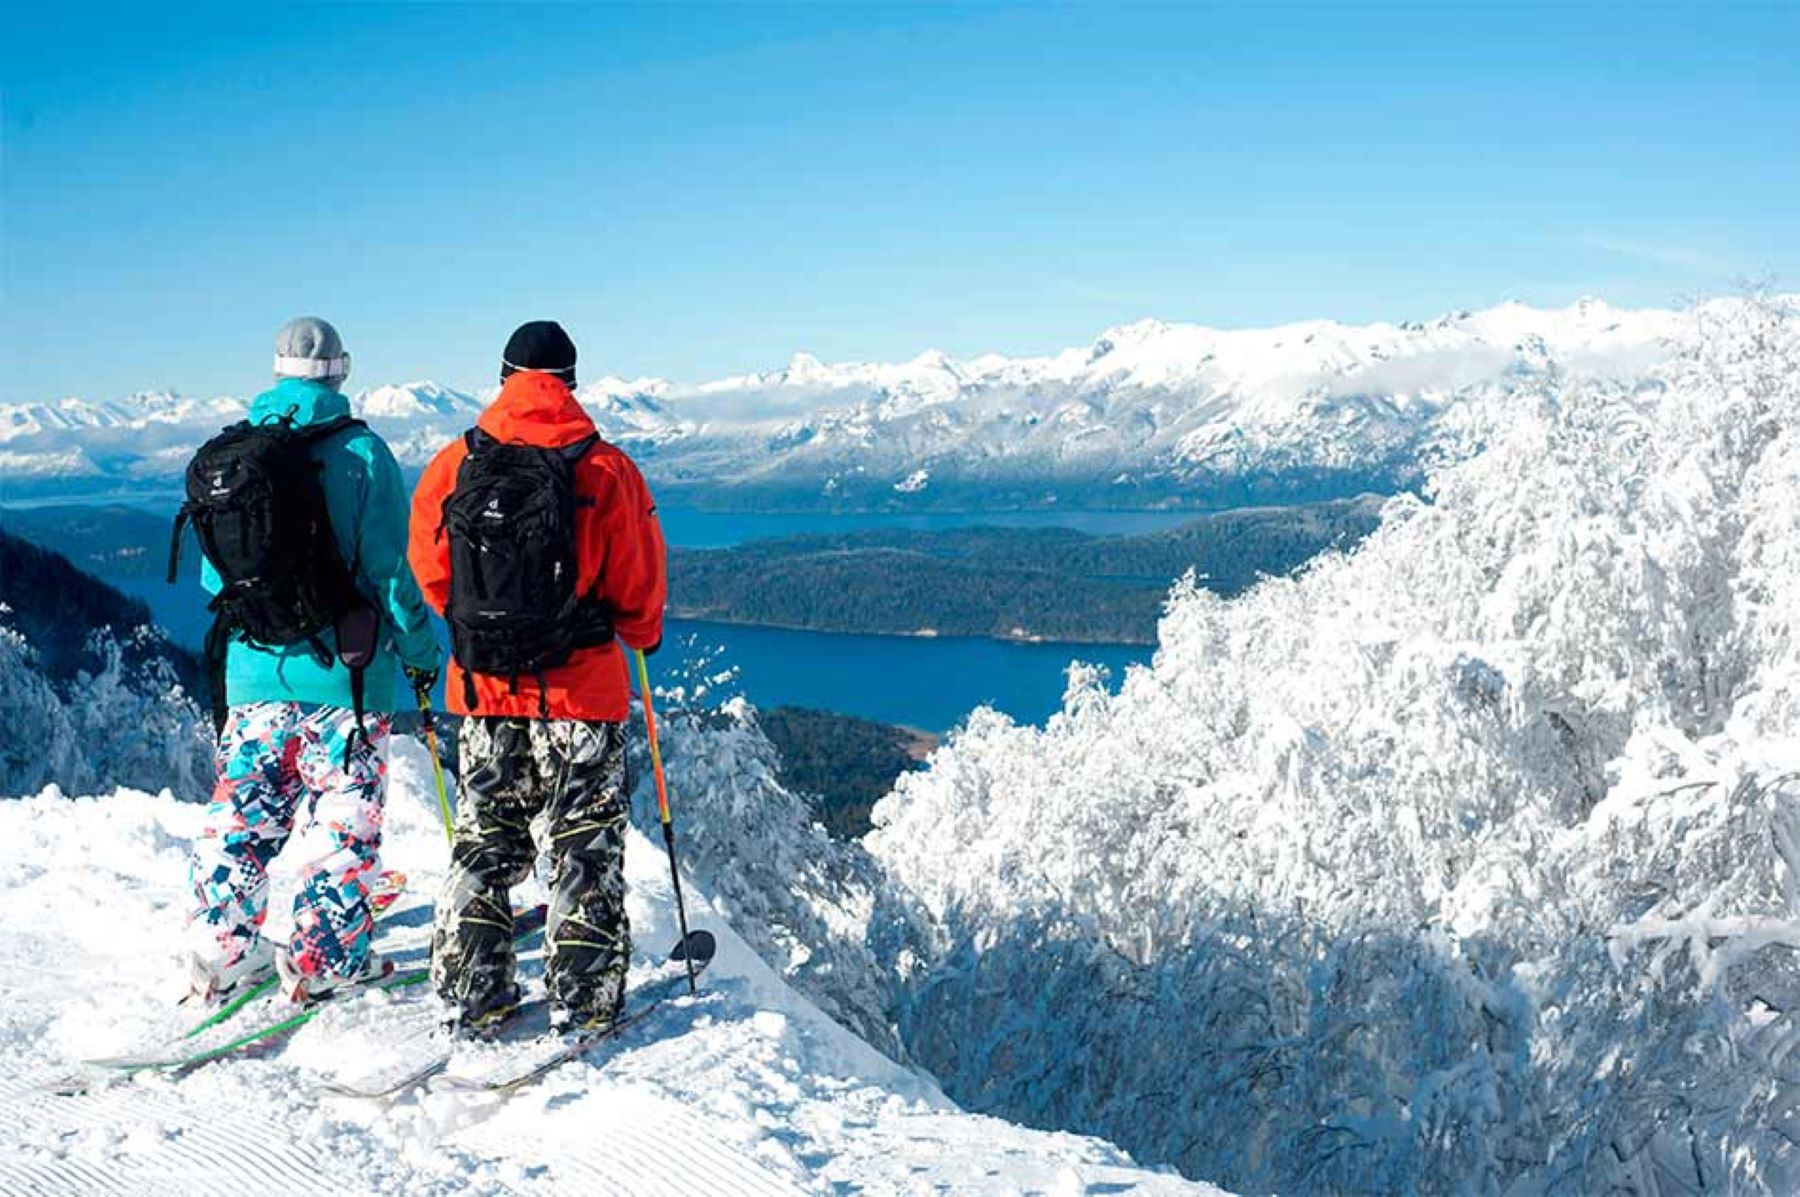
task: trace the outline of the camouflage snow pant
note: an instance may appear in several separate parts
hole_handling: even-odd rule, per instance
[[[206,818],[206,829],[189,864],[195,903],[189,920],[195,950],[229,967],[254,944],[267,914],[268,867],[298,828],[298,847],[303,853],[290,951],[299,971],[310,976],[344,976],[362,969],[372,947],[373,917],[367,889],[378,863],[385,790],[389,720],[383,715],[365,714],[366,740],[360,735],[346,762],[346,746],[356,720],[348,708],[285,702],[258,702],[232,706],[217,749],[218,777]]]
[[[547,983],[551,1006],[581,1020],[615,1013],[622,1002],[630,950],[623,867],[623,840],[628,817],[624,723],[475,716],[465,720],[459,737],[462,784],[450,872],[439,902],[432,954],[432,982],[441,999],[462,1018],[474,1018],[510,1000],[515,977],[509,888],[530,877],[536,857],[530,826],[541,812],[552,869],[547,929]]]

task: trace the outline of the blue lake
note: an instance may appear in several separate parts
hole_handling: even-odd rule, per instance
[[[710,672],[736,670],[736,676],[720,693],[740,693],[760,708],[788,704],[830,710],[937,732],[949,730],[978,705],[988,703],[1021,721],[1040,722],[1060,707],[1067,665],[1075,659],[1106,665],[1118,679],[1129,662],[1147,662],[1153,650],[1147,646],[1022,644],[980,638],[841,635],[670,619],[663,649],[650,662],[660,684],[686,663],[705,664]],[[114,580],[123,589],[146,600],[159,622],[183,643],[197,647],[209,621],[201,594],[191,586],[178,588],[142,578]]]
[[[1060,707],[1069,661],[1078,659],[1110,667],[1116,684],[1127,664],[1148,662],[1153,650],[1146,646],[1019,644],[979,638],[923,638],[815,633],[671,620],[665,649],[651,664],[671,665],[663,656],[678,651],[691,660],[718,648],[718,666],[738,669],[737,688],[758,707],[789,704],[832,710],[938,732],[949,730],[979,704],[990,704],[1021,721],[1040,722]]]
[[[737,677],[725,690],[742,694],[760,708],[788,704],[825,709],[938,732],[949,730],[978,705],[988,703],[1021,721],[1040,722],[1059,708],[1069,662],[1078,659],[1110,667],[1116,682],[1128,663],[1148,661],[1153,650],[1146,646],[1021,644],[978,638],[841,635],[671,619],[662,652],[651,662],[659,676],[679,670],[682,659],[712,659],[712,670],[736,669]],[[1072,527],[1091,532],[1139,532],[1171,527],[1194,518],[1191,514],[1120,512],[963,513],[912,515],[729,514],[666,508],[660,513],[668,542],[686,547],[721,547],[766,537],[870,527],[948,528],[987,524]],[[197,588],[164,586],[158,578],[108,579],[148,603],[158,620],[181,642],[198,646],[208,620]]]
[[[728,547],[752,540],[815,533],[839,533],[871,528],[899,528],[917,531],[935,531],[976,526],[997,526],[1030,528],[1059,527],[1095,534],[1135,534],[1159,531],[1194,521],[1201,516],[1193,512],[1129,511],[1055,511],[833,514],[797,513],[727,513],[663,507],[658,514],[668,543],[679,547],[700,548]]]

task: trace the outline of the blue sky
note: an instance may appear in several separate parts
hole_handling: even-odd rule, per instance
[[[72,6],[64,15],[10,13],[0,64],[0,198],[4,204],[0,400],[112,395],[143,387],[249,394],[266,379],[273,331],[288,315],[313,311],[340,324],[364,384],[419,378],[486,386],[508,331],[527,318],[560,318],[578,339],[585,375],[650,373],[687,381],[776,365],[801,348],[830,360],[1055,350],[1141,316],[1243,326],[1306,318],[1415,318],[1513,297],[1559,305],[1591,293],[1624,304],[1666,304],[1757,277],[1800,288],[1800,5],[1475,6],[1424,5],[765,7],[393,6]]]

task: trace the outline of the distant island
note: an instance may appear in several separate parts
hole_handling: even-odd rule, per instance
[[[1238,594],[1264,576],[1288,574],[1324,551],[1356,544],[1377,526],[1382,499],[1367,495],[1357,499],[1209,514],[1172,530],[1136,535],[1094,535],[1063,528],[973,527],[939,531],[881,528],[755,541],[729,548],[670,550],[670,613],[679,618],[838,633],[970,636],[1026,641],[1151,644],[1163,601],[1173,580],[1192,568],[1206,587],[1224,596]]]

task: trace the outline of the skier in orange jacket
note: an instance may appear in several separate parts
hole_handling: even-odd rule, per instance
[[[544,813],[553,867],[546,974],[554,1024],[560,1031],[601,1029],[618,1015],[631,951],[624,905],[623,836],[628,813],[624,730],[631,692],[623,646],[651,651],[660,644],[666,591],[665,550],[650,493],[633,461],[603,439],[574,395],[576,349],[559,325],[537,320],[515,331],[502,358],[502,389],[467,435],[444,448],[428,466],[414,495],[408,558],[425,598],[451,625],[452,654],[446,689],[449,710],[467,716],[459,736],[462,785],[452,857],[434,936],[432,980],[458,1033],[489,1034],[517,1009],[509,889],[529,876],[535,859],[529,823]]]

